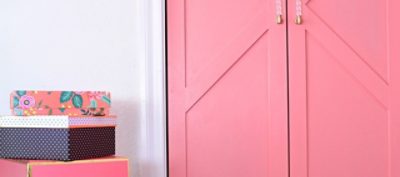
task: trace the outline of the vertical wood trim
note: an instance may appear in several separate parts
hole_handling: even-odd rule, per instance
[[[186,119],[186,115],[183,111],[185,104],[185,69],[185,50],[169,50],[168,53],[168,88],[168,117],[170,118],[168,121],[168,131],[169,161],[175,163],[169,163],[169,176],[174,177],[186,177],[186,152],[178,151],[186,146],[186,127],[184,127]],[[168,32],[167,37],[168,39],[167,44],[169,49],[185,49],[185,0],[167,0],[168,5],[167,10]]]
[[[399,177],[400,175],[400,114],[400,52],[399,48],[400,44],[400,26],[398,20],[400,16],[400,12],[398,8],[400,7],[400,1],[396,0],[387,0],[387,7],[388,11],[387,14],[388,18],[387,22],[388,26],[388,38],[389,42],[388,46],[389,54],[389,78],[390,92],[389,123],[389,133],[390,147],[388,156],[389,158],[389,167],[388,169],[390,177]]]
[[[288,55],[289,69],[289,96],[290,128],[290,171],[291,177],[308,177],[308,140],[307,119],[308,115],[307,108],[307,76],[306,31],[304,25],[308,21],[304,21],[302,25],[296,25],[294,22],[296,14],[295,5],[295,0],[288,0],[288,43],[289,51]]]
[[[295,77],[289,77],[290,93],[290,129],[291,135],[290,133],[291,175],[293,177],[308,177],[308,138],[307,121],[308,117],[307,106],[307,73],[306,38],[306,32],[304,28],[298,27],[288,28],[292,31],[289,31],[289,67],[290,75]]]

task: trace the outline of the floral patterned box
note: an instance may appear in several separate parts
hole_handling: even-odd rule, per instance
[[[21,116],[44,115],[57,115],[80,116],[108,116],[111,106],[111,100],[110,93],[102,91],[39,91],[19,90],[11,93],[10,100],[10,104],[13,115]]]

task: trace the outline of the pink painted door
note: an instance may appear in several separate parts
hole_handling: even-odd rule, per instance
[[[170,177],[288,177],[287,90],[286,59],[286,24],[275,24],[275,2],[271,0],[167,0],[168,54],[169,152],[169,167]]]
[[[399,31],[400,5],[399,0],[302,0],[302,10],[296,10],[303,13],[303,24],[299,25],[294,24],[296,9],[296,0],[289,0],[289,51],[290,128],[290,164],[291,177],[400,177],[400,171],[400,101],[400,57],[399,53],[400,39]]]

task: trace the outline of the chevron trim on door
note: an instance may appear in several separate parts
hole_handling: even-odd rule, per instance
[[[290,131],[291,177],[332,177],[336,176],[347,177],[361,176],[366,177],[384,176],[388,177],[394,172],[390,170],[394,160],[400,156],[393,157],[393,148],[399,146],[392,143],[392,136],[399,137],[398,132],[393,130],[393,123],[397,123],[397,118],[392,116],[391,112],[397,112],[393,105],[393,99],[399,99],[398,94],[390,91],[395,83],[393,79],[398,77],[389,73],[385,74],[381,71],[392,71],[391,68],[398,68],[393,63],[389,48],[391,44],[379,45],[372,43],[360,43],[368,36],[374,39],[378,36],[386,36],[382,41],[391,41],[395,33],[388,33],[392,22],[386,20],[387,24],[383,26],[372,23],[379,20],[370,20],[369,26],[361,26],[369,30],[360,31],[349,38],[349,30],[345,28],[355,28],[357,24],[353,23],[354,26],[337,26],[341,24],[350,24],[345,20],[352,21],[366,17],[362,10],[370,9],[371,14],[385,14],[375,18],[385,21],[388,12],[383,13],[388,7],[387,3],[391,1],[347,1],[333,1],[305,0],[302,7],[304,22],[301,26],[289,23],[289,70],[290,90],[289,95],[290,101]],[[373,44],[377,48],[385,48],[381,58],[376,58],[366,55],[373,52],[366,52]],[[294,6],[295,0],[290,0],[289,5],[289,16],[294,16]],[[378,6],[369,6],[373,3],[384,3],[381,9],[373,9]],[[340,5],[347,5],[346,9],[352,9],[351,13],[343,10]],[[320,14],[322,8],[331,10]],[[387,65],[376,65],[384,62]],[[332,4],[338,5],[333,9]],[[380,31],[384,34],[376,34]]]
[[[168,0],[168,34],[169,106],[169,138],[170,176],[179,177],[261,176],[284,177],[288,175],[287,116],[286,47],[286,25],[275,25],[275,6],[274,1],[266,0],[235,0],[228,3],[223,0]]]

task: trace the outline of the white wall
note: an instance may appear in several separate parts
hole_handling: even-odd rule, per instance
[[[119,116],[119,125],[117,131],[117,154],[131,158],[131,175],[137,177],[144,176],[162,177],[165,170],[164,133],[161,129],[154,132],[152,127],[163,128],[163,109],[160,105],[161,98],[148,100],[150,95],[162,96],[163,83],[160,79],[163,75],[161,70],[162,50],[158,49],[156,56],[147,56],[152,49],[145,40],[151,39],[146,17],[150,13],[143,7],[161,7],[161,0],[25,0],[0,0],[0,115],[9,114],[9,93],[14,89],[55,90],[107,90],[112,92],[113,113]],[[158,21],[154,23],[161,25],[161,11],[156,13]],[[148,115],[152,107],[158,107],[155,115]],[[158,146],[149,150],[148,146],[156,143]],[[154,70],[154,65],[158,73],[148,76]],[[156,2],[156,4],[148,4],[148,2]],[[154,157],[150,154],[159,154]],[[161,43],[156,47],[162,47]],[[156,61],[150,60],[156,57]],[[146,90],[152,90],[156,92],[150,92]]]

